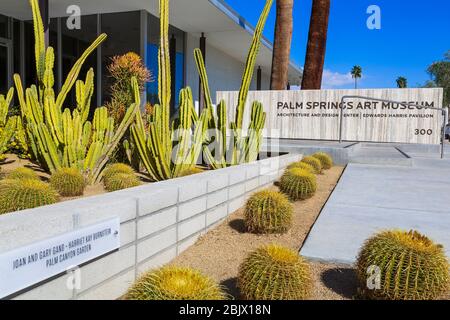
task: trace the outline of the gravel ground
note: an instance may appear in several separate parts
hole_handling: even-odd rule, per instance
[[[294,207],[294,218],[292,230],[283,235],[257,235],[245,232],[243,217],[243,208],[233,214],[223,223],[199,239],[196,244],[176,258],[171,264],[183,266],[189,266],[200,270],[225,286],[235,298],[239,298],[236,282],[239,266],[247,254],[263,244],[276,243],[286,246],[295,250],[299,250],[313,225],[343,172],[344,167],[334,167],[318,177],[318,191],[314,197],[305,201],[295,202]],[[353,269],[343,266],[315,263],[311,263],[311,267],[316,286],[311,299],[326,299],[337,300],[350,299],[356,294],[356,282]]]

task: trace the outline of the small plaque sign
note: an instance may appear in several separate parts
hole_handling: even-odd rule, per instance
[[[3,298],[62,273],[82,264],[120,248],[120,219],[118,217],[93,225],[79,229],[4,253],[0,254],[0,298]]]

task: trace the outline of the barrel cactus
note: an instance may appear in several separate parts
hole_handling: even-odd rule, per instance
[[[38,180],[40,179],[36,172],[31,169],[23,167],[21,167],[13,170],[6,174],[5,179],[8,180],[17,180],[27,179]]]
[[[323,169],[322,166],[321,161],[316,158],[311,156],[307,156],[302,159],[301,162],[308,164],[313,167],[314,171],[314,174],[321,174]]]
[[[117,163],[107,166],[103,172],[103,179],[105,182],[110,178],[116,175],[117,174],[123,174],[134,175],[135,173],[134,169],[130,166],[122,163]]]
[[[128,300],[222,300],[226,299],[226,295],[223,291],[221,287],[212,280],[195,270],[188,268],[183,268],[170,266],[151,271],[145,274],[130,288],[125,297]]]
[[[79,196],[83,195],[86,183],[85,178],[79,170],[75,168],[63,168],[53,173],[50,179],[50,183],[53,188],[58,191],[61,196],[70,197]]]
[[[309,265],[296,251],[273,244],[271,244],[257,249],[248,256],[240,267],[238,279],[238,286],[244,299],[251,300],[302,300],[309,297],[312,286],[310,270]]]
[[[296,168],[302,169],[310,172],[314,174],[315,174],[316,171],[312,165],[311,167],[311,165],[301,161],[300,161],[290,164],[287,168],[287,169],[291,169]]]
[[[110,192],[126,189],[139,186],[141,185],[141,182],[135,174],[117,173],[119,174],[116,174],[104,181],[105,189]]]
[[[327,170],[331,169],[333,166],[333,161],[332,157],[328,154],[324,152],[318,152],[314,154],[311,156],[319,160],[322,166],[322,169]]]
[[[315,175],[310,172],[303,169],[295,168],[286,170],[280,181],[280,190],[284,193],[289,196],[291,200],[295,201],[308,199],[314,195],[317,189],[317,180]]]
[[[58,201],[58,194],[50,185],[39,180],[33,179],[22,179],[20,180],[4,180],[0,182],[0,214],[2,214],[52,204]]]
[[[293,209],[292,205],[286,196],[276,191],[265,190],[255,193],[248,201],[245,208],[245,223],[246,227],[249,232],[268,234],[269,233],[284,233],[290,229],[292,225]]]
[[[189,169],[187,169],[181,172],[179,176],[182,177],[193,175],[197,174],[202,173],[205,171],[197,167],[193,167]]]
[[[436,244],[425,236],[416,231],[405,232],[405,231],[394,230],[392,231],[385,231],[375,235],[366,241],[359,255],[357,262],[357,273],[360,284],[360,291],[365,297],[373,299],[398,300],[429,300],[437,298],[448,291],[450,278],[448,260],[441,245]],[[380,276],[376,278],[377,271]],[[370,277],[375,274],[375,279]]]

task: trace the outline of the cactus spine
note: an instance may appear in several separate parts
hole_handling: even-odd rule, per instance
[[[131,105],[119,127],[114,130],[114,121],[108,114],[106,108],[96,108],[93,122],[88,121],[91,100],[94,90],[94,73],[92,69],[88,71],[85,81],[77,80],[83,64],[89,56],[106,38],[106,34],[100,35],[86,50],[74,65],[64,83],[59,94],[55,97],[53,68],[55,58],[52,47],[45,48],[43,26],[37,0],[30,0],[33,14],[35,37],[36,66],[38,78],[38,86],[32,86],[24,91],[19,74],[14,76],[15,83],[25,127],[34,157],[43,167],[52,173],[64,167],[73,167],[82,171],[89,183],[98,182],[101,171],[108,161],[109,157],[132,122],[140,105],[139,90],[136,79],[133,79],[132,84],[135,95],[135,103]],[[77,105],[74,111],[62,108],[67,95],[75,84],[76,90],[76,97]]]

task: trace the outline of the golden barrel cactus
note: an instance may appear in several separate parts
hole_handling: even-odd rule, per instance
[[[251,253],[240,266],[238,280],[238,284],[242,297],[247,300],[300,300],[307,299],[310,295],[312,285],[310,268],[306,261],[295,251],[273,244],[259,248]]]
[[[145,274],[130,288],[125,297],[128,300],[225,300],[227,297],[222,288],[211,279],[192,269],[169,266],[154,270]]]
[[[314,174],[315,174],[316,171],[313,166],[304,162],[299,161],[291,164],[286,168],[288,169],[292,169],[297,168],[305,170],[310,172]]]
[[[331,169],[333,166],[333,161],[332,157],[328,154],[324,152],[318,152],[314,154],[311,156],[319,160],[322,166],[322,169],[327,170]]]
[[[108,192],[112,192],[139,186],[142,184],[138,177],[134,174],[119,173],[112,176],[106,180],[104,180],[104,184],[105,188]]]
[[[117,174],[124,174],[133,175],[135,174],[135,170],[130,166],[122,163],[116,163],[114,164],[108,165],[105,169],[102,174],[104,182],[106,183],[106,181],[112,177]]]
[[[438,298],[449,290],[449,265],[448,260],[441,245],[436,244],[425,236],[416,231],[405,232],[405,231],[394,230],[379,233],[367,240],[359,254],[357,262],[357,273],[360,285],[360,292],[367,298],[393,300],[429,300]]]
[[[3,214],[16,211],[34,208],[55,203],[59,200],[58,194],[50,185],[39,180],[31,179],[21,179],[19,180],[4,180],[0,182],[0,214]]]
[[[86,185],[85,179],[83,175],[78,169],[74,168],[62,168],[53,173],[50,179],[50,184],[61,196],[66,197],[82,196]]]
[[[250,232],[267,234],[272,233],[285,233],[292,227],[293,207],[286,196],[276,191],[265,190],[255,193],[247,202],[244,213],[246,229]]]
[[[37,173],[33,170],[29,168],[21,167],[13,170],[6,174],[5,179],[8,180],[25,179],[40,180],[40,179]]]
[[[288,169],[281,178],[280,183],[280,189],[284,194],[288,195],[290,199],[294,201],[307,199],[313,196],[317,189],[317,179],[315,175],[310,172],[303,169],[295,168],[291,169]]]
[[[302,159],[301,162],[308,164],[313,167],[314,171],[314,174],[321,174],[323,169],[322,166],[321,161],[316,158],[311,156],[307,156]]]

